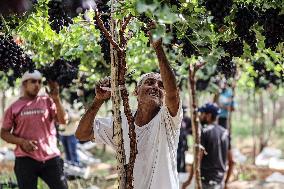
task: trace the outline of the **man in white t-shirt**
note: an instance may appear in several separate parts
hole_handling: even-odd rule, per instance
[[[179,136],[179,131],[182,118],[181,101],[180,103],[179,92],[174,74],[169,64],[162,46],[162,40],[151,41],[159,61],[160,74],[156,73],[149,73],[142,76],[133,94],[137,97],[138,106],[137,110],[134,114],[137,145],[138,152],[134,167],[134,189],[155,189],[159,188],[168,189],[179,189],[179,183],[177,171],[176,155]],[[80,140],[88,141],[93,139],[97,142],[107,144],[116,149],[113,138],[113,121],[111,117],[107,118],[96,118],[96,115],[103,102],[111,97],[110,91],[102,90],[111,85],[108,77],[99,84],[96,89],[96,95],[93,103],[81,119],[75,135]],[[130,140],[128,136],[128,125],[125,114],[122,114],[122,123],[125,153],[127,164],[130,156]]]

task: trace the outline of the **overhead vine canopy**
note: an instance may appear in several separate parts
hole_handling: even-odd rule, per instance
[[[149,44],[146,27],[150,21],[154,21],[159,25],[153,32],[153,38],[162,37],[169,58],[174,66],[175,71],[181,78],[187,75],[188,65],[198,59],[202,59],[208,63],[204,69],[199,73],[199,84],[206,86],[216,75],[223,74],[227,79],[239,74],[248,87],[266,88],[268,83],[280,87],[283,83],[283,67],[284,13],[281,0],[268,1],[260,0],[255,1],[227,0],[194,0],[188,1],[168,0],[164,1],[158,0],[127,0],[116,2],[114,19],[118,22],[125,16],[130,14],[134,16],[127,28],[129,36],[129,42],[127,48],[127,56],[128,72],[135,70],[134,78],[144,72],[156,70],[155,56]],[[80,59],[79,71],[88,77],[88,81],[96,81],[101,77],[109,74],[110,61],[109,50],[109,43],[99,30],[95,22],[93,9],[97,9],[101,12],[105,27],[109,29],[110,9],[110,2],[104,1],[82,1],[50,0],[39,0],[26,12],[19,15],[1,15],[0,27],[1,33],[5,36],[1,36],[1,57],[0,70],[8,74],[7,69],[14,70],[7,75],[19,77],[23,71],[20,65],[24,65],[25,59],[32,59],[38,69],[60,60],[67,62]],[[22,55],[15,53],[19,47],[26,58],[15,58]],[[8,49],[5,44],[15,43],[15,50]],[[13,63],[6,63],[9,56],[14,57]],[[16,71],[13,65],[18,65]],[[80,74],[73,77],[79,77]]]

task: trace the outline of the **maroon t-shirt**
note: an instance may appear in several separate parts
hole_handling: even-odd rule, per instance
[[[47,96],[39,96],[32,100],[24,99],[19,99],[15,102],[7,109],[5,113],[2,127],[5,129],[10,129],[15,136],[30,140],[36,140],[38,148],[37,150],[31,152],[27,152],[23,151],[19,145],[16,146],[15,151],[15,157],[22,157],[27,156],[39,161],[45,161],[57,156],[61,154],[57,147],[56,128],[55,129],[54,119],[56,115],[56,108],[55,104],[52,99]]]

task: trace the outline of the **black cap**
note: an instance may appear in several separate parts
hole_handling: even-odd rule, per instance
[[[199,108],[198,107],[198,112],[201,112],[210,113],[215,116],[216,116],[220,113],[220,109],[219,108],[216,104],[211,103],[207,103],[205,104]]]

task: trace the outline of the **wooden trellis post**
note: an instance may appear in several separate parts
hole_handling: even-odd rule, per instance
[[[134,122],[134,118],[131,112],[129,104],[129,95],[125,85],[126,63],[126,55],[127,39],[125,34],[125,30],[132,17],[131,15],[123,19],[120,23],[119,33],[117,23],[113,20],[111,15],[111,32],[107,31],[100,17],[100,13],[96,10],[96,18],[99,27],[106,37],[110,42],[111,46],[110,53],[111,51],[111,83],[112,93],[114,125],[114,135],[117,148],[116,150],[118,163],[119,184],[119,188],[125,189],[133,189],[133,172],[137,151],[136,136]],[[128,164],[126,164],[126,158],[124,148],[123,134],[121,122],[121,114],[120,110],[121,100],[122,99],[124,108],[124,112],[127,118],[128,123],[129,127],[130,149],[130,155]],[[111,11],[113,14],[113,5]],[[112,5],[114,3],[112,0]]]
[[[196,72],[203,66],[205,65],[205,62],[198,62],[198,63],[191,65],[189,65],[189,86],[190,92],[189,90],[190,100],[190,109],[192,128],[192,132],[194,140],[194,158],[193,169],[195,181],[195,189],[202,189],[201,179],[200,172],[200,154],[201,142],[200,140],[201,132],[198,121],[198,111],[197,113],[198,104],[196,96],[196,86],[195,81],[196,83],[195,76]]]

